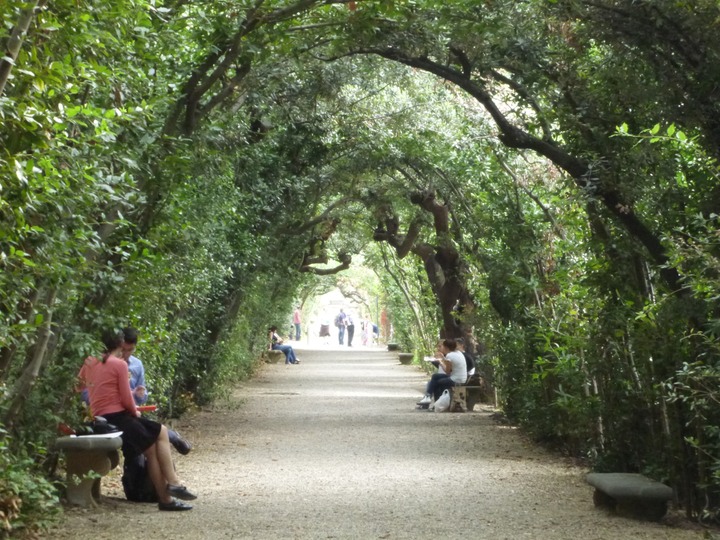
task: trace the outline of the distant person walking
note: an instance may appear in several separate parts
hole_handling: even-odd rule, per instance
[[[363,346],[367,346],[368,344],[372,344],[372,340],[373,332],[372,328],[373,326],[372,322],[368,319],[364,319],[361,324],[362,331],[361,340]]]
[[[354,322],[352,315],[348,314],[346,318],[347,338],[347,343],[348,347],[352,347],[352,342],[353,340],[355,327]]]
[[[300,342],[301,334],[301,323],[302,325],[300,306],[297,306],[294,312],[293,317],[293,323],[295,330],[295,340]]]
[[[346,322],[347,317],[342,308],[336,317],[334,322],[336,327],[338,328],[338,337],[339,345],[344,345],[344,339],[346,327]]]
[[[329,345],[330,335],[331,337],[330,328],[330,321],[328,316],[324,316],[321,320],[319,335],[320,338],[324,338],[323,341],[324,345]]]

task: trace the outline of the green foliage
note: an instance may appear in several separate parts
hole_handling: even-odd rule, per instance
[[[153,400],[170,416],[223,395],[229,385],[253,372],[270,324],[285,325],[293,304],[338,283],[342,289],[388,308],[396,339],[405,350],[430,352],[443,322],[438,292],[414,253],[398,259],[372,240],[379,223],[395,218],[401,239],[414,219],[419,224],[418,243],[456,250],[472,308],[458,316],[480,343],[482,371],[497,387],[505,413],[540,439],[605,470],[644,470],[671,482],[690,511],[714,519],[720,506],[717,395],[719,174],[717,2],[493,1],[491,9],[474,1],[359,2],[356,9],[319,2],[158,3],[145,1],[60,1],[45,4],[35,15],[0,101],[0,408],[13,432],[0,446],[14,485],[35,481],[35,472],[19,473],[26,459],[38,464],[59,420],[72,421],[82,413],[72,388],[82,357],[98,353],[98,334],[106,326],[136,325]],[[329,278],[300,273],[307,255],[327,259],[324,270],[348,256],[377,272],[381,286],[360,271]],[[430,214],[411,201],[411,194],[432,191],[450,210],[451,233],[438,234]],[[26,4],[11,0],[0,9],[0,40],[4,43]],[[38,501],[27,515],[37,520],[45,507]]]
[[[22,532],[29,534],[49,526],[60,509],[57,503],[58,494],[55,488],[47,479],[34,460],[26,455],[12,452],[8,442],[7,433],[0,424],[0,533],[11,534],[18,534]]]

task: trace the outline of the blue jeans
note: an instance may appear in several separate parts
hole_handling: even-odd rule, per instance
[[[436,373],[431,376],[431,380],[427,383],[426,394],[433,394],[434,399],[438,399],[445,389],[451,388],[455,386],[455,383],[450,376],[442,373]]]
[[[295,339],[296,341],[300,341],[301,335],[301,323],[296,323],[294,324],[295,328]]]
[[[273,350],[280,350],[285,354],[286,358],[286,364],[293,364],[298,363],[293,349],[290,345],[277,344],[273,344],[272,347]]]
[[[338,336],[340,345],[343,345],[344,341],[345,330],[345,326],[343,325],[341,325],[338,329],[339,333]]]

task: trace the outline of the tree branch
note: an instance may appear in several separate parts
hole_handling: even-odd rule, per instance
[[[317,268],[304,264],[299,268],[300,272],[312,273],[316,275],[330,275],[338,273],[349,268],[351,264],[352,259],[350,255],[345,253],[339,255],[340,264],[333,268],[325,269],[321,269]]]
[[[493,119],[500,131],[499,138],[504,145],[513,148],[532,150],[547,158],[572,177],[579,188],[586,192],[589,197],[598,197],[613,216],[624,225],[627,231],[643,245],[658,266],[665,281],[672,290],[682,289],[677,269],[665,267],[669,260],[666,250],[658,236],[651,231],[634,212],[629,204],[625,204],[619,193],[602,185],[586,162],[569,154],[552,141],[545,141],[533,136],[512,124],[496,105],[492,97],[484,87],[454,69],[437,63],[426,57],[412,57],[394,47],[379,49],[368,49],[353,51],[346,55],[374,54],[436,75],[460,87],[482,104]]]

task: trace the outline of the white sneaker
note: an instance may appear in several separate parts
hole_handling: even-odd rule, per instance
[[[430,395],[426,395],[418,402],[416,403],[419,405],[428,405],[431,403],[432,399]]]

